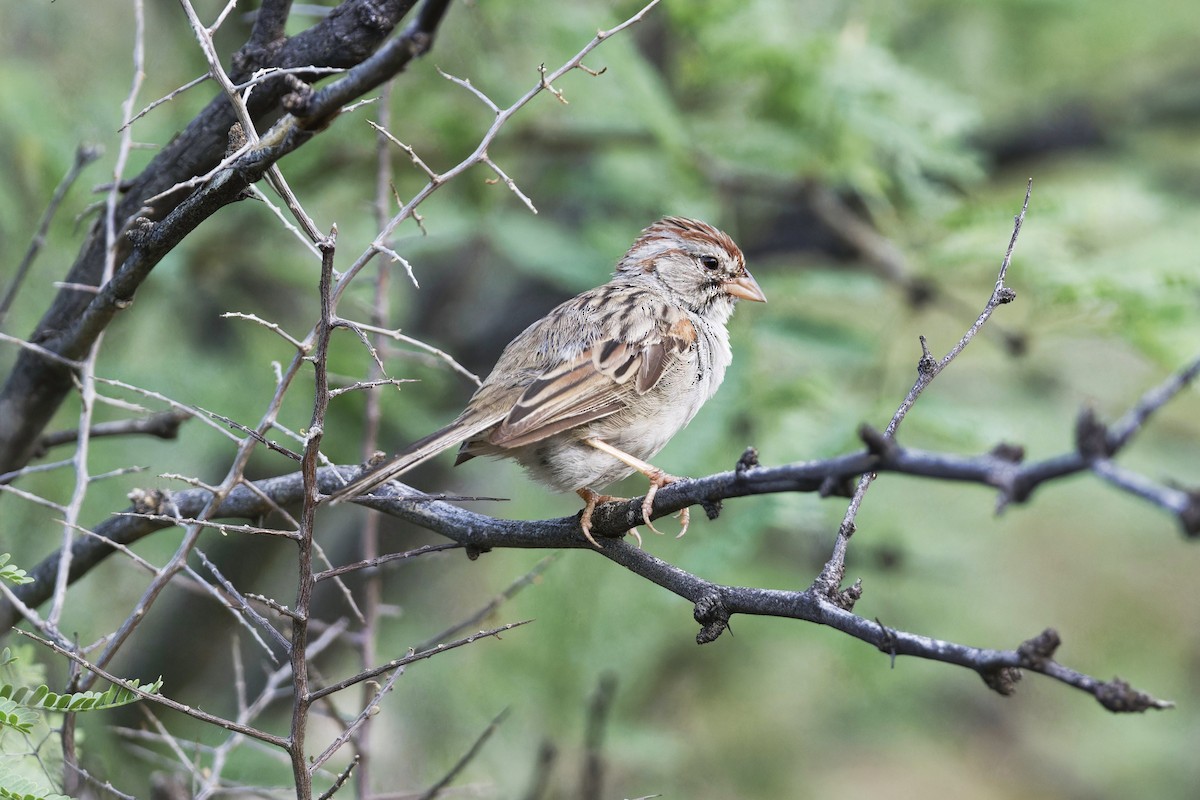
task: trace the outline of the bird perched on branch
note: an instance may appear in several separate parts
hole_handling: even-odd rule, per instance
[[[598,503],[614,499],[597,491],[637,470],[651,481],[642,509],[647,526],[656,490],[678,479],[648,463],[691,419],[720,386],[731,357],[727,326],[737,299],[766,302],[765,295],[746,268],[742,252],[727,234],[701,221],[668,216],[645,229],[618,263],[612,280],[563,303],[524,330],[504,349],[497,363],[457,419],[359,477],[330,497],[334,503],[364,494],[452,446],[460,445],[456,465],[479,455],[509,457],[523,466],[532,478],[559,491],[576,491],[585,502],[580,524],[586,539],[600,547],[591,533],[592,514]],[[681,537],[689,525],[687,508],[680,511]]]

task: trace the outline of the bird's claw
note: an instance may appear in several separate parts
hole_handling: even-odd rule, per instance
[[[597,506],[601,502],[610,498],[585,488],[576,492],[584,500],[585,504],[580,517],[580,527],[585,538],[597,549],[603,548],[591,533],[592,517]]]
[[[642,504],[642,514],[644,522],[654,533],[661,535],[664,534],[654,526],[650,518],[653,508],[653,503],[657,493],[660,488],[683,479],[656,469],[654,473],[646,474],[651,484]],[[690,509],[685,507],[677,513],[681,526],[681,531],[676,535],[677,539],[686,534],[690,520]]]

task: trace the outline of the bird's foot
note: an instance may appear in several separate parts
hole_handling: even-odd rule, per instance
[[[585,501],[585,507],[581,513],[580,526],[585,537],[596,549],[601,549],[602,545],[591,534],[592,517],[597,506],[603,503],[614,501],[624,501],[629,499],[621,497],[598,493],[586,488],[577,490],[577,494]],[[642,546],[642,539],[636,526],[628,531],[636,539],[639,550]]]
[[[652,523],[650,519],[654,499],[658,490],[662,487],[684,479],[666,473],[662,470],[595,437],[591,437],[581,440],[585,444],[610,455],[646,476],[650,482],[650,487],[642,505],[642,515],[645,523],[654,533],[663,534]],[[690,510],[685,507],[677,513],[682,528],[676,538],[682,537],[687,531],[690,519]],[[580,494],[587,503],[587,498],[580,489]],[[635,531],[635,536],[641,545],[640,536]]]
[[[653,508],[653,502],[659,489],[672,483],[683,480],[683,478],[670,475],[657,468],[652,468],[644,473],[651,484],[642,504],[642,513],[645,524],[654,532],[662,536],[662,532],[655,528],[650,519]],[[686,534],[690,520],[690,509],[685,507],[676,514],[681,524],[681,529],[675,538],[680,538]]]

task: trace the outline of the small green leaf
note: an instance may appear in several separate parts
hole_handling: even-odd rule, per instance
[[[28,576],[25,570],[13,565],[7,565],[12,554],[6,553],[0,553],[0,579],[5,580],[15,585],[21,585],[31,583],[35,580]],[[0,660],[0,663],[8,663],[4,660]],[[8,651],[6,647],[5,651],[6,655]]]

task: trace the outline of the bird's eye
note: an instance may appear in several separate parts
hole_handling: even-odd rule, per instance
[[[712,255],[701,255],[698,260],[703,267],[707,270],[716,270],[719,266],[719,262],[718,258]]]

